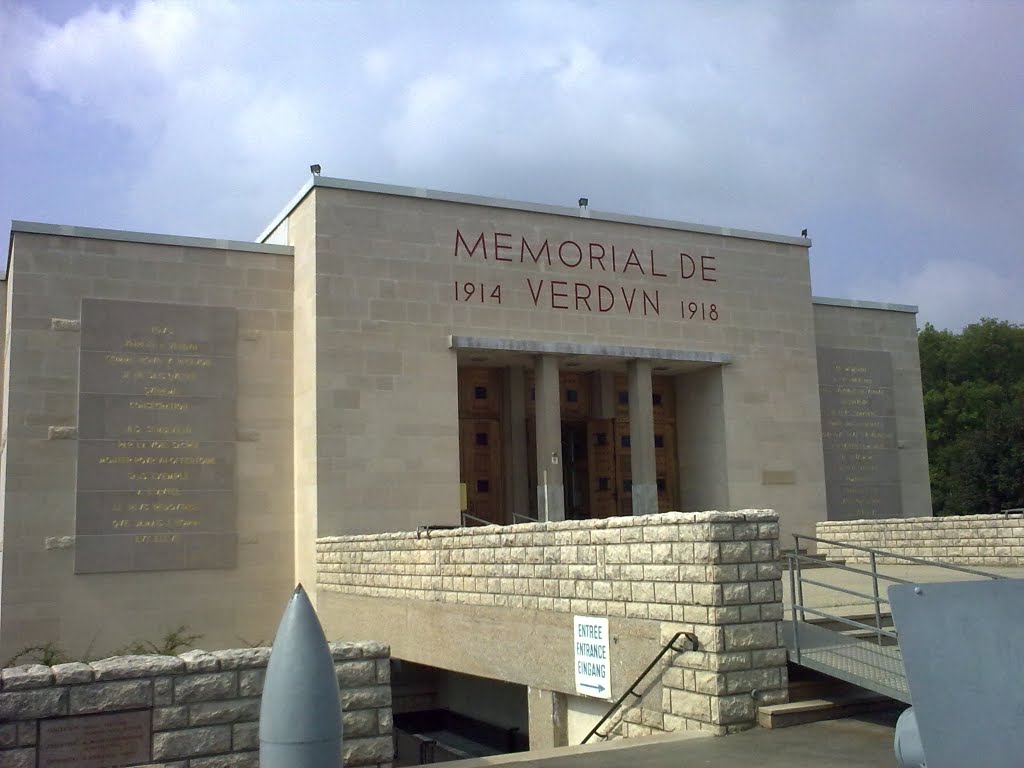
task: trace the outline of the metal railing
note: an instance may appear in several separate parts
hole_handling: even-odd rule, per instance
[[[465,511],[461,511],[461,515],[462,527],[475,526],[482,526],[495,525],[496,523],[473,515]]]
[[[504,525],[503,523],[499,523],[473,515],[466,511],[461,511],[461,523],[462,527],[472,526],[495,525]],[[512,524],[521,523],[535,523],[540,521],[536,518],[518,513],[513,513],[512,518]]]
[[[608,733],[600,734],[599,730],[619,708],[626,698],[632,695],[638,699],[642,698],[642,694],[636,693],[636,688],[665,655],[668,651],[672,650],[679,653],[697,650],[699,646],[699,641],[695,634],[685,631],[678,631],[674,635],[620,697],[614,702],[605,714],[584,738],[580,744],[586,744],[591,737],[596,735],[600,738],[607,738]],[[691,648],[676,648],[675,643],[681,637],[685,637],[690,644]]]
[[[794,639],[796,662],[800,664],[800,622],[806,622],[807,613],[857,629],[870,631],[879,645],[884,645],[884,637],[898,642],[897,630],[882,628],[883,605],[889,605],[889,600],[880,594],[879,581],[903,584],[915,583],[907,579],[883,573],[878,570],[878,558],[890,558],[906,564],[921,565],[993,579],[1003,579],[1005,576],[976,569],[878,549],[801,534],[794,534],[794,551],[787,553],[789,569],[792,631]],[[806,584],[860,598],[871,604],[875,622],[873,626],[850,617],[806,606],[803,589]],[[871,594],[866,593],[807,577],[801,568],[802,562],[866,576],[871,579]],[[868,554],[869,560],[869,569],[859,568],[843,563],[825,560],[802,553],[801,541],[828,545],[843,550],[852,550]]]

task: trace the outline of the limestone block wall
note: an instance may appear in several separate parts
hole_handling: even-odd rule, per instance
[[[87,723],[89,716],[141,713],[150,725],[148,759],[164,768],[256,768],[259,763],[258,723],[263,683],[270,652],[269,647],[210,652],[191,651],[180,656],[122,656],[89,663],[67,663],[54,666],[28,665],[3,669],[0,682],[0,765],[10,768],[31,768],[54,756],[45,736],[55,725]],[[390,767],[393,753],[389,647],[381,642],[333,643],[331,647],[342,698],[344,730],[344,765]]]
[[[293,445],[292,351],[293,259],[289,248],[20,223],[15,227],[7,284],[7,375],[3,386],[5,451],[0,459],[3,591],[0,597],[0,658],[6,659],[28,646],[55,643],[74,656],[88,648],[113,649],[142,638],[158,638],[168,627],[186,623],[210,647],[227,648],[268,638],[276,625],[281,606],[294,586],[292,479]],[[235,530],[238,534],[237,567],[225,569],[75,574],[79,473],[77,468],[83,301],[113,300],[230,308],[237,314],[237,389],[225,411],[238,428],[235,449]]]
[[[903,310],[888,310],[841,300],[815,298],[813,307],[816,344],[820,355],[826,349],[835,349],[885,353],[890,356],[892,369],[893,418],[895,423],[896,453],[895,465],[886,469],[895,473],[891,480],[896,484],[900,510],[887,509],[883,503],[870,512],[881,518],[900,516],[908,518],[932,514],[920,363],[915,312]],[[845,467],[855,476],[864,474],[864,466]],[[867,473],[878,480],[885,475],[884,468]],[[842,476],[842,468],[836,468],[837,479]],[[829,517],[839,517],[835,510],[830,510]],[[867,507],[873,506],[869,495]]]
[[[662,645],[679,629],[696,634],[699,650],[667,654],[665,666],[653,677],[661,683],[623,714],[615,733],[627,736],[695,728],[723,733],[753,726],[757,704],[786,701],[786,657],[781,638],[782,598],[778,515],[765,509],[733,512],[671,513],[645,516],[357,536],[326,537],[318,540],[318,575],[321,594],[340,593],[384,599],[500,607],[515,611],[592,615],[659,624]],[[558,653],[558,649],[530,646],[530,637],[516,639],[523,660]],[[521,663],[516,682],[544,687],[544,680],[532,680],[528,662]],[[449,669],[459,670],[458,652],[452,651]],[[562,692],[573,694],[571,679]]]
[[[716,436],[716,453],[699,466],[714,473],[709,483],[727,482],[727,497],[718,489],[714,504],[731,507],[768,506],[786,510],[784,528],[806,532],[826,516],[808,241],[780,236],[746,236],[651,220],[628,222],[596,213],[585,219],[572,210],[365,184],[316,176],[311,194],[315,201],[315,238],[288,232],[295,251],[296,285],[316,285],[315,303],[305,305],[308,317],[295,325],[316,330],[316,427],[306,439],[316,447],[318,510],[319,535],[411,530],[420,525],[458,524],[459,498],[457,360],[448,344],[449,336],[582,344],[604,344],[732,355],[733,361],[722,370],[721,434]],[[616,297],[611,308],[601,309],[597,295]],[[709,507],[711,500],[691,498],[693,510]],[[645,267],[624,267],[630,251]],[[395,472],[415,481],[393,483]],[[784,484],[771,480],[781,472],[790,479]]]
[[[1017,515],[982,515],[958,517],[928,517],[899,519],[822,522],[817,524],[817,536],[839,542],[880,549],[898,554],[938,560],[955,564],[975,566],[1024,566],[1024,517]],[[832,559],[842,558],[851,563],[867,563],[870,555],[850,548],[826,544],[818,544],[818,552]],[[889,557],[878,557],[878,563],[906,562]]]

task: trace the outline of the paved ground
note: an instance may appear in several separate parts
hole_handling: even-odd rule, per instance
[[[590,747],[573,747],[437,764],[454,768],[479,768],[501,766],[513,768],[718,768],[731,768],[750,765],[759,768],[894,768],[896,764],[893,748],[894,721],[890,718],[874,720],[852,718],[774,730],[757,729],[725,737],[702,737],[692,738],[667,736],[616,742]]]

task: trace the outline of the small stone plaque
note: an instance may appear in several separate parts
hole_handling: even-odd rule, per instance
[[[899,464],[891,356],[889,352],[830,348],[818,348],[819,381],[828,520],[840,520],[897,517],[903,515],[899,486]]]
[[[82,341],[79,370],[79,413],[75,573],[120,572],[236,567],[235,488],[237,365],[237,314],[234,309],[144,302],[82,299]]]
[[[151,762],[151,710],[140,710],[113,714],[101,714],[40,720],[39,728],[38,768],[114,768]]]

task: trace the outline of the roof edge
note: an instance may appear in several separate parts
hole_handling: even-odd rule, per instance
[[[256,242],[263,243],[280,225],[302,202],[316,184],[317,177],[312,177],[304,183],[300,189],[284,207],[271,221],[264,229],[256,239]]]
[[[581,218],[579,209],[568,206],[559,206],[430,189],[318,176],[312,176],[286,206],[271,222],[258,239],[262,241],[298,206],[309,192],[315,188],[335,189],[467,204],[576,218]],[[812,243],[809,238],[714,226],[657,218],[589,210],[587,217],[592,220],[653,227],[806,247],[810,247]]]
[[[14,220],[11,225],[11,250],[13,250],[14,233],[49,235],[175,246],[196,247],[294,256],[294,250],[291,246],[275,245],[243,241],[150,233],[32,222]],[[9,260],[12,253],[9,249]]]
[[[825,297],[812,296],[812,304],[842,307],[874,310],[889,311],[916,314],[919,312],[918,306],[901,304],[848,299]]]

